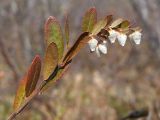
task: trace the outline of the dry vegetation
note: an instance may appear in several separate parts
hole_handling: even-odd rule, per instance
[[[46,120],[118,120],[129,112],[136,109],[147,108],[149,109],[149,116],[143,120],[159,120],[160,106],[160,97],[159,92],[160,84],[159,80],[160,76],[160,29],[160,25],[159,21],[160,17],[158,13],[160,4],[159,0],[127,0],[101,0],[101,2],[95,0],[94,4],[101,15],[112,14],[125,17],[132,20],[133,23],[142,26],[144,36],[141,45],[137,47],[128,41],[126,46],[122,48],[119,44],[110,45],[108,54],[100,59],[88,52],[88,48],[84,49],[76,59],[68,72],[60,82],[50,90],[42,95],[44,97],[39,97],[28,107],[18,120]],[[0,81],[0,120],[4,120],[11,111],[11,106],[19,80],[24,74],[33,57],[37,53],[43,55],[44,48],[43,43],[43,31],[44,21],[51,15],[56,16],[63,23],[63,17],[66,11],[69,13],[71,29],[71,33],[73,41],[80,31],[80,27],[81,17],[87,8],[93,5],[91,0],[58,0],[60,1],[52,0],[1,0],[0,3]]]

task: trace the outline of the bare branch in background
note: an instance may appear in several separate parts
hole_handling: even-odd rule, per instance
[[[159,7],[158,2],[159,0],[132,0],[130,1],[133,7],[135,12],[143,25],[144,29],[147,33],[149,33],[147,36],[148,39],[147,39],[150,45],[152,52],[157,51],[156,53],[158,54],[155,54],[159,56],[160,50],[160,27],[159,27],[160,25],[159,20],[160,16],[158,11],[160,10]],[[152,4],[150,3],[151,1],[152,3]],[[153,13],[155,14],[152,14]]]
[[[131,112],[125,117],[120,120],[123,120],[136,119],[147,117],[149,113],[148,109],[144,108],[145,109],[135,110]]]
[[[3,42],[1,38],[0,40],[0,51],[5,60],[5,61],[8,66],[12,71],[14,75],[14,80],[17,81],[19,77],[20,74],[19,73],[14,63],[11,59],[9,54],[6,48],[5,47],[4,43]]]

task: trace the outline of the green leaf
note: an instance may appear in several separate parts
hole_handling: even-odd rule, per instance
[[[63,62],[64,64],[68,62],[74,58],[72,57],[75,57],[79,52],[88,42],[91,38],[89,37],[89,33],[87,32],[85,32],[81,34],[75,43],[66,54],[63,60]]]
[[[62,69],[59,69],[57,72],[56,76],[52,79],[48,81],[42,89],[42,93],[45,91],[59,80],[63,77],[64,73],[68,70],[69,66],[69,64],[67,65]]]
[[[97,21],[97,12],[95,8],[90,8],[85,14],[82,21],[82,31],[85,32],[91,32],[92,31],[94,26]]]
[[[96,35],[103,29],[104,29],[107,24],[107,20],[105,19],[101,19],[103,20],[99,20],[94,27],[91,33],[94,35]]]
[[[44,61],[43,74],[44,80],[48,79],[48,78],[52,73],[56,67],[58,63],[58,51],[57,47],[55,43],[51,43],[47,48],[44,59]]]
[[[23,103],[25,99],[25,90],[27,77],[26,75],[20,82],[18,87],[14,101],[13,107],[15,111],[16,110],[23,104]]]
[[[70,37],[69,30],[69,23],[68,14],[65,19],[65,38],[66,40],[67,48],[69,48],[69,41]]]
[[[69,50],[66,54],[63,60],[63,62],[64,64],[68,62],[74,58],[72,57],[75,57],[81,49],[81,48],[85,46],[86,44],[90,39],[89,34],[88,32],[85,32],[81,34],[78,39],[75,43]],[[68,68],[69,66],[69,64],[67,64],[64,68],[58,69],[58,70],[57,72],[55,68],[55,73],[56,73],[54,77],[51,75],[50,78],[42,89],[42,93],[43,92],[48,88],[54,84],[55,82],[61,78]]]
[[[124,20],[121,18],[119,18],[114,21],[113,22],[110,27],[113,28],[114,28],[121,24]]]
[[[57,46],[58,50],[58,60],[60,61],[63,56],[64,48],[64,44],[63,37],[60,24],[59,23],[56,19],[55,17],[50,16],[46,22],[45,27],[45,38],[47,45],[47,47],[50,43],[54,42]]]
[[[38,81],[39,79],[41,68],[41,61],[39,56],[37,54],[33,60],[31,65],[27,73],[27,78],[25,90],[26,92],[26,97],[28,97],[31,93],[32,95],[32,93],[35,89]]]
[[[129,27],[130,23],[128,20],[124,20],[120,25],[121,30],[122,29],[125,29]]]

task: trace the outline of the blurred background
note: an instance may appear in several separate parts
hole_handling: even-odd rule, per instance
[[[5,120],[12,110],[12,106],[19,80],[25,73],[35,54],[40,54],[43,58],[44,50],[44,24],[46,19],[51,15],[56,17],[64,28],[64,14],[69,13],[71,39],[71,43],[73,43],[81,32],[81,21],[85,11],[90,7],[95,6],[97,9],[99,18],[111,13],[116,17],[128,18],[133,23],[143,28],[143,38],[141,45],[137,46],[130,41],[127,41],[126,46],[122,47],[117,43],[112,45],[108,43],[108,54],[97,59],[96,55],[89,53],[89,48],[87,47],[75,58],[69,70],[60,82],[35,100],[32,103],[21,115],[17,120],[118,120],[126,115],[131,111],[136,109],[147,108],[149,111],[149,116],[140,120],[160,120],[160,21],[160,0],[0,0],[0,120]]]

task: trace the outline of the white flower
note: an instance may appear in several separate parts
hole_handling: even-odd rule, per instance
[[[96,53],[99,58],[101,54],[107,54],[107,49],[106,42],[101,43],[103,44],[98,44],[96,48]]]
[[[121,46],[124,46],[126,42],[127,38],[127,35],[123,34],[124,33],[119,33],[117,37],[118,41]]]
[[[88,43],[91,51],[94,52],[96,49],[98,42],[95,38],[92,38]]]
[[[101,54],[107,54],[107,50],[106,43],[108,42],[104,41],[103,42],[103,43],[98,44],[98,40],[97,40],[94,38],[92,38],[88,43],[91,51],[94,52],[95,50],[97,55],[99,58]]]
[[[135,42],[135,44],[139,45],[141,41],[142,33],[138,32],[140,31],[137,31],[133,32],[133,33],[129,35],[129,38]]]
[[[99,44],[98,47],[100,52],[104,54],[107,54],[107,48],[105,44]]]
[[[116,37],[117,39],[118,32],[114,30],[110,30],[109,32],[109,36],[108,37],[111,43],[115,43]]]
[[[101,56],[100,53],[99,49],[100,48],[96,47],[96,53],[99,58]]]

